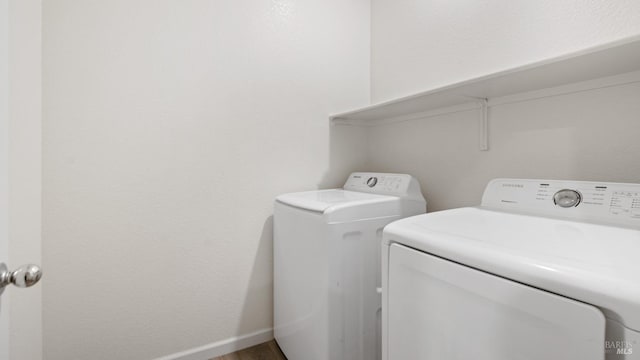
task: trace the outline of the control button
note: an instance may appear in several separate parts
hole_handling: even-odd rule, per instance
[[[370,187],[374,187],[377,184],[378,180],[376,177],[371,177],[367,180],[366,184]]]
[[[581,201],[581,196],[579,192],[574,190],[568,189],[563,189],[555,193],[553,197],[554,203],[556,205],[564,208],[568,208],[577,206]]]

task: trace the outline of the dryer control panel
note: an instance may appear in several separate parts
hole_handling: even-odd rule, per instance
[[[488,184],[483,195],[482,206],[501,210],[532,213],[549,216],[555,216],[579,220],[589,220],[628,225],[635,227],[640,227],[640,184],[550,180],[508,179],[495,179]]]
[[[371,173],[357,172],[350,175],[343,188],[345,190],[395,196],[407,198],[423,199],[419,184],[416,179],[407,174]]]

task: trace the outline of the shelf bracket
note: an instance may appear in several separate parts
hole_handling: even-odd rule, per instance
[[[488,136],[488,112],[489,106],[487,98],[483,98],[478,100],[480,107],[481,112],[479,128],[479,147],[480,151],[489,151]]]

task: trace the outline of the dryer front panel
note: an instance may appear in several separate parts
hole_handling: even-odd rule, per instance
[[[388,285],[384,292],[388,302],[387,314],[384,318],[387,323],[388,360],[426,359],[443,360],[600,360],[604,359],[605,318],[601,312],[595,307],[518,283],[446,260],[397,244],[391,244],[389,254]]]

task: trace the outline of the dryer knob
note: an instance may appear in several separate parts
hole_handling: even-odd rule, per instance
[[[378,180],[377,177],[369,177],[366,183],[369,187],[373,187],[377,184]]]
[[[563,189],[555,193],[553,197],[554,203],[558,206],[565,208],[576,207],[581,201],[581,194],[577,191],[569,189]]]

